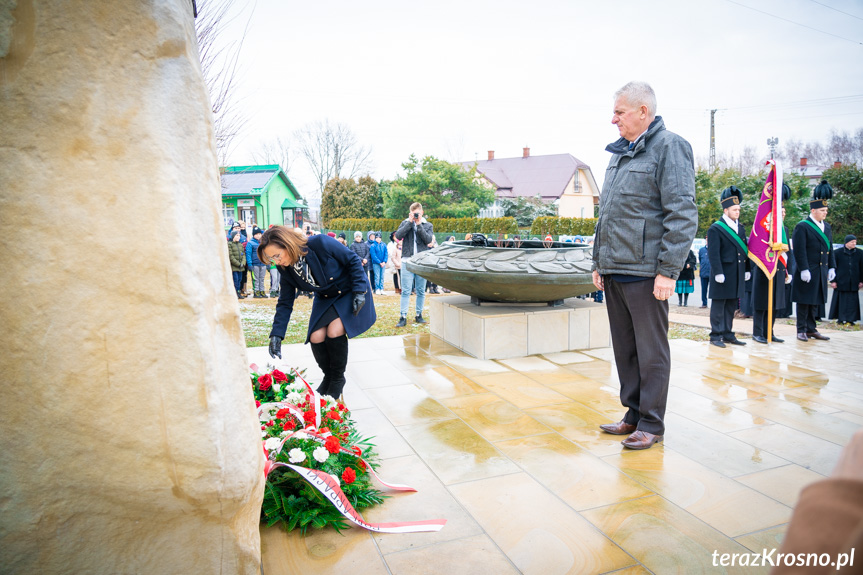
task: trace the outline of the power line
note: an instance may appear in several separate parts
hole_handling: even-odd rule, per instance
[[[863,94],[845,96],[796,101],[780,103],[756,104],[758,105],[718,108],[716,109],[723,111],[755,110],[764,108],[777,109],[792,107],[806,107],[826,105],[834,105],[850,103],[855,103],[863,98]]]
[[[821,33],[828,35],[854,43],[863,47],[863,42],[857,41],[822,30],[797,22],[787,19],[777,15],[754,8],[733,0],[727,0],[728,2],[760,13],[786,22],[790,23]]]
[[[863,18],[860,17],[853,14],[848,13],[823,3],[816,0],[809,0],[811,1],[822,6],[840,13],[843,14],[850,16],[859,20],[863,20]]]

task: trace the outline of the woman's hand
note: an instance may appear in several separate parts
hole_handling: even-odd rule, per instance
[[[269,353],[271,357],[281,359],[281,346],[282,338],[275,336],[271,336],[269,344]]]
[[[353,309],[353,315],[356,316],[365,304],[365,292],[354,292],[352,305]]]

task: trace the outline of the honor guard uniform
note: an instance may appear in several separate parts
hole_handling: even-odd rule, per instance
[[[767,326],[769,295],[769,278],[757,265],[752,268],[754,313],[753,322],[753,340],[759,343],[767,344]],[[786,283],[791,281],[788,270],[788,252],[778,254],[777,266],[773,279],[773,296],[772,307],[773,311],[771,325],[775,324],[778,311],[784,309],[786,305]],[[791,191],[788,185],[783,182],[782,189],[782,201],[788,201],[791,196]],[[783,226],[781,234],[782,244],[788,245],[787,229]],[[776,336],[771,328],[773,342],[781,343],[785,341]],[[785,208],[783,206],[782,213],[784,219]]]
[[[844,245],[833,252],[836,262],[836,275],[831,286],[834,290],[830,308],[829,318],[838,320],[839,325],[847,324],[851,325],[861,319],[861,312],[858,291],[863,285],[863,251],[857,249],[857,237],[849,234],[844,239]]]
[[[733,318],[739,299],[744,296],[745,283],[750,278],[746,230],[739,220],[742,193],[737,187],[731,186],[722,191],[720,200],[723,210],[723,216],[707,230],[707,243],[711,274],[709,285],[709,295],[711,299],[710,319],[711,325],[710,344],[724,348],[726,343],[737,345],[746,345],[735,337],[732,327]]]
[[[797,340],[806,341],[810,339],[830,340],[817,331],[816,321],[820,319],[819,308],[827,301],[828,285],[835,277],[835,258],[832,247],[832,229],[825,220],[828,212],[827,202],[833,196],[832,188],[825,179],[815,188],[810,206],[810,216],[796,225],[792,237],[793,250],[797,268],[793,276],[792,293],[793,301],[797,302]]]

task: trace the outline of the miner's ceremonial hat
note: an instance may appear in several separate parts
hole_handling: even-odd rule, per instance
[[[736,205],[740,205],[742,201],[742,192],[735,186],[730,186],[723,190],[720,196],[720,203],[723,209],[726,209]]]
[[[813,193],[813,200],[810,201],[810,209],[819,209],[828,207],[827,200],[831,199],[833,195],[833,190],[827,180],[822,180],[821,183],[816,186]]]

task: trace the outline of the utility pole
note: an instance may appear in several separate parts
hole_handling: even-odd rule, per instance
[[[709,169],[712,173],[714,171],[716,162],[715,151],[715,124],[714,120],[717,109],[710,109],[710,136],[709,159]]]

